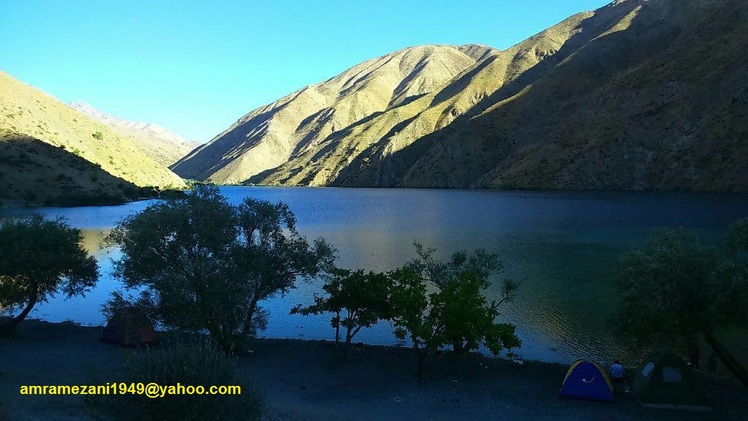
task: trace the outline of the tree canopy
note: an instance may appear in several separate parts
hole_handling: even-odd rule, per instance
[[[719,252],[703,248],[692,233],[682,228],[659,230],[644,248],[626,253],[620,260],[620,269],[617,282],[621,302],[616,319],[617,329],[620,335],[633,340],[636,344],[692,352],[702,335],[725,365],[744,383],[748,386],[748,374],[717,337],[723,329],[734,327],[745,327],[748,320],[748,265],[745,258],[737,253],[728,251],[738,249],[748,239],[745,219],[736,224],[729,233],[727,243],[728,247]]]
[[[503,350],[519,347],[521,343],[512,324],[497,322],[500,304],[513,298],[518,285],[509,279],[503,281],[500,300],[489,303],[482,292],[490,285],[489,277],[502,269],[497,255],[479,250],[470,255],[463,251],[454,253],[447,262],[434,259],[435,249],[425,249],[421,244],[415,243],[417,258],[398,269],[385,273],[380,273],[337,269],[322,287],[326,295],[315,295],[314,304],[304,307],[297,305],[291,313],[311,314],[334,313],[330,323],[336,332],[336,345],[339,340],[341,327],[346,328],[346,351],[350,346],[351,340],[363,327],[368,327],[381,320],[389,320],[393,323],[395,335],[401,339],[410,339],[418,356],[418,378],[422,377],[425,353],[434,353],[446,346],[452,346],[454,353],[462,355],[483,345],[496,355]]]
[[[345,331],[345,337],[346,351],[344,355],[344,361],[348,357],[352,340],[363,328],[368,328],[379,321],[391,318],[391,311],[392,307],[389,299],[391,287],[391,280],[387,274],[360,270],[353,271],[345,269],[336,269],[323,286],[325,295],[321,296],[315,294],[314,304],[306,307],[296,306],[291,313],[310,314],[333,313],[331,324],[336,333],[336,346],[339,342],[341,326]]]
[[[140,213],[126,218],[110,234],[108,241],[121,247],[122,256],[116,263],[116,274],[128,288],[145,288],[139,300],[140,305],[151,307],[150,313],[166,326],[181,330],[196,331],[205,329],[225,350],[230,351],[241,345],[242,341],[264,326],[264,318],[257,303],[277,293],[282,293],[293,287],[297,276],[311,276],[332,266],[335,250],[321,239],[311,244],[297,232],[293,215],[285,204],[276,204],[249,198],[238,205],[229,204],[216,187],[199,185],[183,198],[153,204]]]
[[[25,319],[36,303],[45,301],[58,292],[62,292],[68,297],[83,295],[96,284],[99,275],[96,260],[81,246],[82,236],[80,230],[69,226],[63,219],[48,220],[39,215],[35,215],[30,218],[7,220],[0,223],[0,306],[7,314],[21,309],[21,312],[0,326],[0,333],[12,333],[20,322]]]
[[[482,291],[490,285],[489,276],[498,273],[502,268],[497,255],[479,250],[470,255],[465,252],[456,252],[446,262],[433,258],[436,250],[424,248],[420,243],[414,243],[418,257],[402,267],[390,273],[393,282],[391,295],[392,311],[391,319],[395,327],[395,335],[402,339],[409,338],[418,357],[417,376],[420,380],[424,372],[425,353],[434,353],[446,346],[452,346],[454,354],[464,354],[483,345],[496,355],[502,350],[522,346],[513,324],[496,322],[499,315],[499,305],[514,298],[518,284],[507,278],[502,284],[502,295],[499,300],[489,303]]]
[[[435,249],[427,249],[418,243],[414,243],[418,257],[396,272],[395,302],[399,305],[395,307],[395,324],[398,328],[397,332],[409,331],[414,344],[423,343],[433,350],[445,345],[451,345],[455,353],[462,354],[484,345],[496,355],[504,348],[513,348],[521,345],[515,333],[515,326],[505,323],[498,323],[494,320],[499,316],[499,306],[513,298],[519,285],[510,279],[502,281],[501,298],[488,304],[483,292],[490,284],[489,277],[502,271],[503,267],[497,254],[478,250],[469,255],[463,251],[453,253],[447,262],[434,259]],[[430,287],[438,289],[426,298],[422,297]],[[419,337],[414,337],[413,332],[419,332]]]

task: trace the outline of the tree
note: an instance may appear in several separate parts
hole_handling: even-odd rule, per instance
[[[510,280],[504,280],[501,300],[488,303],[482,292],[489,285],[488,276],[502,269],[497,255],[478,251],[469,256],[464,252],[455,253],[447,263],[433,259],[434,249],[425,249],[416,242],[416,250],[419,258],[390,274],[393,280],[391,299],[392,307],[392,319],[395,326],[395,335],[402,339],[409,338],[418,357],[417,378],[422,379],[425,353],[435,352],[444,346],[451,345],[455,354],[464,354],[484,344],[493,354],[498,354],[502,349],[519,347],[521,343],[515,332],[515,325],[495,322],[499,314],[499,306],[514,297],[518,285]],[[437,290],[427,295],[428,289]]]
[[[108,238],[109,242],[121,248],[122,256],[116,263],[116,274],[128,288],[144,288],[139,304],[151,308],[150,314],[166,326],[187,331],[207,330],[215,341],[226,351],[232,351],[264,325],[258,303],[274,294],[284,292],[293,287],[297,275],[309,276],[322,270],[334,260],[334,251],[324,240],[317,240],[312,246],[296,231],[294,218],[287,206],[248,198],[238,206],[230,205],[216,187],[199,185],[185,197],[152,204],[141,213],[128,217],[115,228]]]
[[[435,249],[425,249],[420,243],[415,243],[416,251],[419,257],[406,265],[410,270],[419,275],[423,282],[429,283],[438,288],[437,292],[430,295],[430,316],[435,336],[431,341],[452,345],[454,353],[460,354],[468,352],[483,344],[497,355],[503,348],[511,348],[519,345],[519,340],[514,333],[514,326],[494,323],[495,318],[499,315],[498,307],[503,303],[512,300],[519,285],[510,279],[505,279],[502,284],[500,299],[489,304],[481,292],[490,286],[489,277],[502,271],[503,267],[495,253],[487,253],[482,250],[476,250],[471,256],[463,251],[453,253],[450,259],[445,262],[434,260]],[[506,335],[495,335],[504,331]]]
[[[342,269],[336,269],[333,274],[323,286],[326,296],[315,295],[314,299],[315,303],[306,307],[297,306],[292,309],[292,314],[299,313],[304,315],[325,313],[329,312],[334,314],[331,320],[331,325],[335,330],[336,349],[339,342],[341,326],[345,329],[345,340],[346,348],[343,360],[347,360],[350,350],[352,340],[361,329],[370,327],[381,319],[389,319],[391,308],[389,298],[391,287],[391,279],[387,274],[361,270],[353,271]]]
[[[745,327],[748,319],[748,264],[737,255],[719,255],[702,247],[693,234],[683,228],[658,230],[645,248],[626,253],[620,260],[620,269],[617,281],[621,303],[616,317],[617,331],[622,336],[634,340],[635,344],[671,348],[684,352],[692,352],[701,334],[720,359],[742,382],[748,386],[748,373],[717,338],[721,330],[732,326]],[[735,225],[728,238],[733,239],[740,237],[742,223]]]
[[[0,224],[0,307],[9,313],[22,308],[20,313],[0,326],[0,333],[9,334],[13,333],[17,325],[26,318],[36,303],[46,301],[57,292],[63,292],[68,298],[79,295],[83,295],[95,285],[98,279],[98,267],[96,261],[81,245],[82,237],[80,230],[69,226],[64,219],[48,220],[37,214],[29,218],[5,221]]]
[[[393,283],[391,301],[393,309],[393,315],[392,320],[395,328],[394,333],[397,338],[403,340],[407,337],[411,340],[412,346],[417,358],[416,378],[420,381],[423,377],[426,352],[438,349],[439,345],[435,340],[434,324],[428,312],[429,306],[429,301],[426,284],[419,273],[411,267],[407,266],[391,272]]]
[[[437,292],[431,295],[431,312],[430,317],[434,322],[434,336],[431,341],[435,344],[450,344],[453,348],[453,352],[457,354],[464,354],[484,344],[494,355],[498,355],[504,347],[510,349],[520,346],[520,341],[515,332],[515,326],[508,323],[498,323],[494,320],[499,316],[498,303],[494,302],[489,304],[481,291],[486,285],[486,279],[473,272],[462,272],[456,280],[447,284]],[[501,299],[509,299],[508,294]]]
[[[263,327],[263,323],[253,320],[258,302],[278,293],[284,293],[293,287],[297,276],[308,277],[333,270],[336,250],[324,240],[316,239],[311,248],[306,239],[297,232],[295,225],[295,217],[286,204],[280,203],[274,204],[264,201],[247,198],[237,208],[237,224],[240,234],[232,249],[237,264],[235,274],[248,287],[249,295],[249,306],[242,333],[246,335],[254,332],[258,326]]]

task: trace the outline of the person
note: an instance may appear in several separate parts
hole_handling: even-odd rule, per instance
[[[624,379],[624,368],[617,359],[610,367],[609,372],[611,379],[614,383],[622,383]]]

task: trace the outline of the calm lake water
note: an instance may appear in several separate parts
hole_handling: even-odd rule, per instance
[[[617,260],[622,253],[641,244],[656,227],[684,225],[693,229],[705,243],[714,244],[721,240],[726,228],[738,218],[748,216],[748,195],[724,194],[589,192],[510,192],[450,190],[224,187],[222,191],[233,204],[247,197],[286,202],[297,216],[298,230],[309,238],[323,237],[339,249],[339,266],[383,271],[395,268],[415,257],[413,241],[439,249],[439,256],[446,257],[454,251],[481,248],[499,253],[506,268],[487,293],[496,296],[502,275],[522,282],[516,300],[503,306],[502,319],[516,324],[524,345],[516,352],[524,358],[545,361],[569,362],[581,356],[605,362],[623,356],[622,345],[613,336],[609,320],[616,303],[614,280]],[[99,325],[105,322],[100,309],[112,290],[119,289],[119,283],[111,277],[112,259],[118,258],[118,250],[100,248],[101,238],[122,218],[145,208],[151,202],[145,201],[120,206],[65,208],[39,208],[34,211],[50,216],[63,216],[73,225],[84,230],[86,247],[99,259],[102,276],[97,288],[82,298],[66,300],[56,298],[35,308],[30,316],[51,321],[71,320],[87,325]],[[290,316],[289,311],[295,304],[311,302],[313,294],[320,291],[320,283],[298,283],[298,288],[284,297],[275,297],[262,304],[271,314],[264,336],[280,338],[334,339],[328,316]],[[389,324],[382,323],[369,330],[362,330],[355,339],[366,343],[397,344]],[[29,210],[3,209],[0,215],[28,214]]]

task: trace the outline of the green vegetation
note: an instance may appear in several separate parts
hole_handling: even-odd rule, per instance
[[[315,295],[315,304],[304,308],[297,306],[292,309],[291,314],[298,313],[305,315],[330,312],[334,314],[331,324],[335,331],[336,350],[339,342],[341,326],[345,328],[345,337],[346,351],[344,355],[344,362],[348,358],[353,337],[364,327],[368,328],[381,319],[388,319],[392,318],[389,297],[391,290],[391,280],[386,273],[365,272],[361,270],[353,271],[342,269],[335,269],[332,275],[322,287],[327,295],[323,297]]]
[[[521,343],[512,324],[496,322],[501,304],[512,299],[519,285],[511,280],[505,280],[502,287],[502,298],[489,304],[482,292],[489,284],[488,277],[502,270],[497,255],[478,250],[472,255],[462,252],[454,253],[446,263],[434,259],[435,249],[426,249],[416,242],[416,250],[419,258],[392,272],[380,273],[336,269],[323,287],[326,296],[315,296],[315,304],[306,307],[296,306],[291,313],[309,314],[332,313],[331,325],[335,330],[336,346],[339,342],[341,326],[345,328],[346,360],[350,349],[352,339],[363,327],[369,327],[380,320],[391,320],[395,327],[395,335],[401,339],[409,338],[418,356],[417,376],[421,378],[426,354],[439,352],[444,346],[451,346],[455,354],[462,355],[485,345],[495,356],[503,350],[519,347]],[[437,290],[428,295],[427,290]]]
[[[187,386],[239,386],[242,393],[229,395],[193,394],[170,395],[154,398],[143,394],[121,393],[106,395],[93,395],[86,401],[91,408],[116,420],[148,419],[157,420],[260,420],[262,410],[262,401],[258,393],[238,375],[236,360],[207,343],[193,341],[186,343],[177,342],[158,349],[135,350],[125,361],[123,384],[143,384],[155,383],[163,387],[182,385]],[[100,378],[91,383],[106,384]]]
[[[124,197],[124,195],[113,194],[100,191],[102,192],[82,193],[72,193],[59,197],[45,201],[45,206],[76,207],[83,206],[97,206],[118,205],[126,202],[128,198]]]
[[[425,353],[433,353],[445,346],[452,346],[454,354],[464,354],[482,345],[496,355],[504,348],[511,349],[522,345],[516,334],[514,324],[496,322],[501,304],[512,300],[519,285],[510,279],[504,280],[502,287],[502,298],[497,302],[488,303],[481,291],[489,285],[488,276],[500,272],[502,267],[496,254],[489,254],[479,250],[469,256],[464,252],[454,253],[449,261],[443,262],[434,259],[435,249],[424,249],[422,245],[415,243],[418,258],[391,274],[394,281],[392,297],[395,333],[400,339],[409,338],[418,357],[417,377],[422,378]],[[436,292],[427,295],[427,290],[435,288]]]
[[[12,334],[19,323],[24,320],[37,302],[43,302],[56,293],[61,291],[68,297],[82,295],[96,284],[98,277],[97,261],[85,251],[81,245],[82,237],[80,230],[69,226],[63,219],[47,220],[36,214],[30,218],[5,221],[0,223],[0,307],[7,313],[22,309],[20,313],[0,326],[0,334]]]
[[[419,291],[425,291],[425,287],[414,289],[412,285],[414,277],[419,283],[437,287],[438,291],[429,296],[431,325],[433,325],[433,334],[428,336],[431,347],[451,345],[455,353],[460,354],[474,349],[483,344],[496,355],[504,348],[511,348],[521,345],[514,333],[514,326],[506,324],[495,324],[494,320],[499,314],[498,309],[501,304],[513,298],[519,285],[511,279],[504,279],[502,286],[502,295],[500,300],[489,304],[480,291],[489,286],[488,277],[503,270],[497,255],[478,250],[471,256],[463,252],[454,253],[448,262],[436,261],[433,256],[436,250],[432,249],[424,249],[422,245],[415,243],[416,249],[419,258],[411,262],[398,272],[397,279],[403,288],[398,289],[398,293],[403,293],[410,299]],[[412,333],[405,320],[395,320],[397,325]],[[423,300],[417,299],[412,301],[418,302]],[[404,311],[407,315],[411,311]]]
[[[244,341],[265,325],[265,317],[259,306],[261,301],[292,288],[297,276],[311,276],[332,267],[334,249],[321,239],[311,244],[296,231],[294,216],[284,203],[275,204],[249,198],[236,206],[229,204],[216,187],[199,185],[183,198],[152,204],[142,212],[124,219],[110,234],[107,241],[121,248],[122,256],[116,263],[116,274],[128,288],[143,288],[138,304],[147,306],[158,321],[167,327],[190,332],[208,331],[211,337],[224,351],[229,352],[242,348]]]
[[[186,187],[179,178],[163,165],[156,162],[140,147],[141,143],[110,130],[104,125],[49,96],[0,72],[0,94],[2,106],[0,113],[0,167],[11,167],[14,173],[7,184],[18,188],[0,192],[0,196],[7,197],[12,203],[25,204],[19,191],[30,189],[39,190],[39,201],[27,205],[36,206],[50,196],[53,201],[69,192],[92,191],[101,185],[112,193],[114,180],[123,180],[138,186],[164,186],[170,183],[179,188]],[[106,172],[99,169],[100,174],[97,181],[75,175],[86,171],[76,172],[72,167],[81,166],[83,161],[90,167],[106,167]],[[48,182],[61,171],[73,176],[80,188]],[[16,143],[18,147],[34,144],[27,162],[23,162],[26,157],[18,158],[17,148],[9,143]],[[31,179],[36,176],[46,176],[47,183],[40,185]],[[33,155],[34,151],[42,153],[38,156]],[[9,158],[20,162],[5,161]]]
[[[619,292],[622,302],[616,320],[619,334],[626,338],[635,340],[637,345],[672,348],[685,353],[693,352],[702,336],[729,370],[744,384],[748,387],[748,372],[718,339],[719,334],[729,327],[747,328],[748,315],[748,246],[748,219],[743,219],[734,225],[728,236],[727,247],[719,253],[705,249],[698,243],[693,234],[684,229],[671,229],[658,231],[648,246],[643,249],[630,252],[622,257],[618,281]]]

